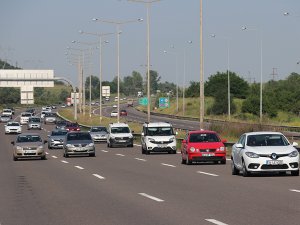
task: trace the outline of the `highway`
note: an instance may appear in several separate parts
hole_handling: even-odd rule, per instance
[[[142,155],[140,146],[136,145],[132,148],[107,148],[105,143],[96,144],[96,157],[78,157],[64,158],[61,150],[47,150],[47,160],[21,160],[16,162],[12,160],[12,146],[10,142],[14,140],[15,135],[4,135],[4,124],[0,124],[1,149],[0,154],[0,175],[1,179],[0,192],[0,225],[132,225],[209,225],[213,224],[222,225],[300,225],[300,178],[287,175],[268,175],[245,177],[231,175],[230,160],[226,165],[204,164],[184,165],[180,163],[180,154],[158,154]],[[55,125],[44,125],[42,131],[37,131],[45,138]]]

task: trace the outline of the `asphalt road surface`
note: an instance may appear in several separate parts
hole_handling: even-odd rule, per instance
[[[78,157],[64,158],[61,150],[47,150],[47,160],[21,160],[16,162],[12,160],[12,145],[9,143],[15,139],[15,135],[4,135],[4,124],[0,124],[0,130],[1,148],[0,153],[0,225],[132,225],[192,225],[196,224],[205,225],[300,225],[300,178],[287,175],[259,175],[245,178],[241,176],[232,176],[229,159],[226,165],[204,164],[184,165],[180,163],[180,154],[158,154],[142,155],[140,146],[136,145],[132,148],[107,148],[106,143],[96,144],[96,157]],[[44,125],[42,131],[38,131],[45,139],[49,131],[53,130],[53,125]]]

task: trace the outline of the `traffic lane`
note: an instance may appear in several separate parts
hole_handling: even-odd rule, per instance
[[[239,215],[242,215],[240,219],[248,218],[248,213],[252,208],[253,213],[260,214],[255,211],[263,211],[262,217],[266,214],[272,215],[276,201],[273,195],[283,196],[281,200],[287,199],[298,208],[300,203],[294,199],[295,195],[291,198],[290,192],[285,188],[279,187],[282,180],[278,180],[274,184],[274,180],[271,176],[271,181],[261,186],[262,177],[247,178],[232,176],[228,172],[226,176],[213,177],[207,174],[200,174],[195,171],[192,174],[190,170],[195,166],[182,168],[171,175],[164,175],[159,178],[165,171],[173,171],[165,167],[161,167],[157,164],[153,165],[135,161],[130,157],[120,153],[108,154],[110,151],[99,157],[104,160],[100,163],[101,167],[100,173],[108,179],[117,179],[119,183],[125,178],[124,183],[117,185],[124,188],[133,183],[137,186],[144,186],[137,190],[146,190],[145,192],[151,193],[155,196],[165,196],[166,193],[173,193],[177,187],[181,187],[171,198],[166,197],[169,201],[183,197],[177,194],[184,192],[184,198],[190,202],[196,202],[194,206],[189,207],[183,204],[187,209],[195,207],[199,209],[199,205],[197,205],[197,198],[200,198],[198,203],[209,202],[205,207],[221,218],[225,221],[236,216],[235,213],[231,214],[226,209],[216,210],[216,208],[222,200],[225,202],[232,202],[239,198],[231,207],[237,213],[240,209]],[[289,207],[282,205],[282,209],[279,205],[281,212],[279,218],[266,220],[263,224],[267,224],[271,221],[273,225],[284,222],[281,217],[287,213],[296,213]],[[247,224],[256,224],[263,220],[260,216],[258,219],[254,218],[249,220]],[[208,185],[202,189],[193,190],[186,185],[191,185],[195,187],[203,186],[203,183]],[[142,172],[142,167],[147,167],[146,171],[150,171],[149,174]],[[293,222],[300,218],[297,217],[290,220],[291,224],[298,224]],[[235,220],[232,224],[244,224],[239,220]],[[185,199],[181,199],[177,202],[176,200],[172,206],[180,203]],[[289,181],[296,177],[284,177]],[[176,177],[180,178],[177,183],[173,181]],[[128,165],[135,165],[131,170]],[[206,178],[216,180],[205,181]],[[185,193],[185,190],[190,190],[190,193]],[[277,186],[276,191],[271,187]],[[186,181],[183,180],[189,177],[191,178]],[[241,202],[246,204],[244,205],[238,204]],[[269,212],[263,209],[268,208]],[[238,205],[237,209],[233,206]],[[193,217],[192,212],[189,216]],[[216,183],[211,182],[219,180]],[[223,185],[229,183],[229,186]],[[234,189],[234,195],[231,194]],[[106,172],[105,166],[108,167]],[[181,174],[185,171],[188,173]],[[197,179],[197,183],[193,184]],[[208,195],[208,199],[204,198]]]

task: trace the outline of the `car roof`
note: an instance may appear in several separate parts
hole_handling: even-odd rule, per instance
[[[277,134],[284,135],[280,132],[270,131],[259,131],[257,132],[250,132],[244,133],[248,136],[249,135],[254,135],[269,134]]]
[[[124,123],[113,123],[108,125],[111,127],[129,127],[128,124]]]
[[[150,127],[171,127],[173,126],[169,123],[165,122],[153,122],[149,123],[144,123],[143,126]]]
[[[189,131],[190,134],[201,133],[212,133],[216,134],[217,132],[209,130],[205,130],[201,129],[203,130],[195,130]]]

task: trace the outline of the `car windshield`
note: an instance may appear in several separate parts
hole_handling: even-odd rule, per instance
[[[30,113],[22,113],[21,116],[24,117],[31,117],[33,115]]]
[[[19,137],[18,135],[17,142],[21,143],[19,142],[42,142],[41,137],[37,135],[20,135]]]
[[[40,122],[40,118],[30,118],[29,122]]]
[[[78,127],[78,124],[76,123],[70,123],[65,126],[72,127]]]
[[[191,133],[189,138],[189,142],[195,143],[200,142],[220,142],[220,140],[218,136],[216,134],[212,133]]]
[[[283,135],[279,134],[260,134],[258,135],[249,135],[247,138],[247,145],[250,146],[285,146],[289,145],[288,141],[286,139]]]
[[[11,110],[9,109],[4,109],[3,112],[9,112],[10,114]]]
[[[104,127],[93,127],[92,129],[91,127],[91,132],[107,132],[107,129]]]
[[[69,141],[76,140],[92,140],[92,139],[89,133],[69,133],[67,136],[67,140]]]
[[[48,117],[56,117],[56,114],[54,113],[46,113],[45,116]]]
[[[112,127],[111,129],[111,133],[130,133],[130,129],[127,127]]]
[[[1,117],[6,118],[11,118],[11,116],[7,115],[1,115]]]
[[[146,133],[146,135],[151,136],[167,136],[174,135],[173,129],[170,127],[148,127]]]
[[[63,136],[67,134],[68,132],[63,130],[59,130],[57,131],[52,131],[51,136]]]
[[[60,125],[60,126],[68,124],[65,122],[67,121],[57,121],[56,125]]]
[[[6,125],[11,126],[19,126],[19,123],[15,122],[11,122],[13,123],[9,123]]]

